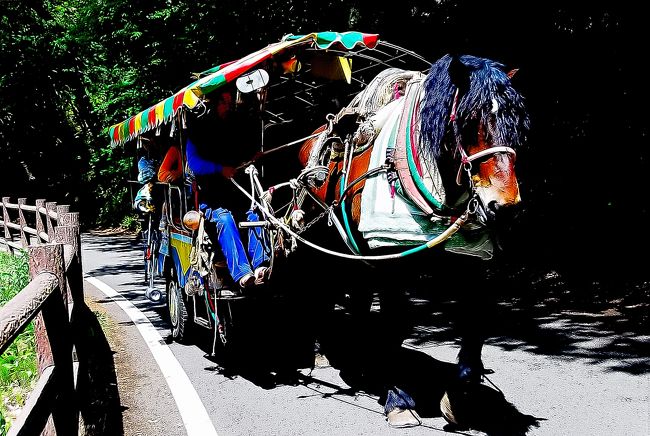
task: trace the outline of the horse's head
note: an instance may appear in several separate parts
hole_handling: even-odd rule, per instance
[[[529,125],[529,120],[522,97],[512,86],[510,80],[514,73],[503,71],[503,65],[490,60],[468,56],[453,57],[448,54],[433,64],[425,81],[425,94],[421,114],[421,134],[420,153],[452,165],[446,170],[456,172],[456,184],[470,190],[478,200],[477,216],[485,223],[490,223],[514,208],[521,200],[514,168],[515,158],[515,149],[525,141]]]

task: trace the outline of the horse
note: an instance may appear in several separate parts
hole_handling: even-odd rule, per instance
[[[497,229],[515,217],[521,201],[519,186],[515,171],[516,150],[526,142],[530,122],[524,98],[513,86],[511,80],[516,72],[493,60],[466,55],[445,55],[431,65],[427,73],[390,68],[381,72],[337,114],[330,114],[327,119],[300,148],[298,158],[303,169],[298,179],[303,188],[296,197],[291,217],[296,237],[325,254],[318,262],[341,260],[340,265],[354,266],[350,273],[339,272],[338,266],[319,276],[318,284],[328,288],[350,276],[358,279],[347,287],[368,288],[386,282],[386,277],[397,277],[398,284],[410,271],[435,273],[436,263],[426,253],[452,258],[451,265],[459,258],[472,258],[475,263],[491,259],[499,246]],[[484,338],[475,326],[465,328],[462,334],[455,376],[461,383],[480,384],[485,370],[481,357]],[[316,242],[303,238],[304,230],[326,217],[329,225],[318,233],[311,232]],[[391,402],[408,408],[402,394],[387,397],[386,412]],[[333,249],[331,231],[341,236]],[[369,276],[361,272],[368,266],[372,269]],[[334,277],[333,284],[325,284],[326,277]],[[436,273],[444,276],[446,269]],[[390,267],[397,261],[400,267]],[[460,268],[460,274],[470,273]]]

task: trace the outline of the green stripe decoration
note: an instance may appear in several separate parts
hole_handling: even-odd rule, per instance
[[[429,191],[426,187],[423,180],[420,176],[415,163],[412,148],[410,131],[407,131],[406,138],[406,142],[407,160],[410,173],[418,189],[428,202],[440,211],[444,210],[444,205],[439,202]],[[413,98],[409,107],[408,116],[410,126],[413,119],[413,111],[417,103],[417,98]]]
[[[224,75],[220,74],[204,84],[199,85],[198,87],[203,94],[207,94],[211,92],[220,87],[226,83],[226,79]]]
[[[164,103],[163,112],[163,119],[166,120],[172,117],[174,113],[173,108],[173,104],[174,96],[167,98]]]

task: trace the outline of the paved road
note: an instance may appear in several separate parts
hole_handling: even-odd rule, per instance
[[[413,392],[423,423],[420,427],[405,429],[390,428],[383,415],[385,374],[375,368],[381,368],[381,326],[373,323],[373,311],[367,330],[351,333],[344,309],[332,314],[332,337],[338,338],[327,352],[333,367],[310,369],[311,344],[298,326],[290,326],[273,319],[274,310],[252,310],[256,319],[247,321],[257,331],[231,361],[211,356],[211,337],[200,337],[191,346],[168,342],[169,348],[191,381],[219,435],[407,435],[442,434],[446,423],[439,413],[438,406],[445,375],[449,372],[458,350],[440,307],[420,295],[412,295],[413,327],[402,347],[398,379]],[[650,372],[647,328],[636,325],[628,315],[648,310],[647,302],[604,310],[561,309],[551,297],[543,304],[537,300],[524,298],[500,301],[498,336],[492,337],[484,348],[484,363],[497,371],[488,378],[503,391],[509,407],[497,409],[513,419],[531,416],[539,419],[538,425],[520,433],[530,435],[650,435]],[[84,234],[82,240],[84,273],[107,284],[144,312],[164,340],[169,337],[169,329],[162,305],[154,306],[144,298],[142,263],[132,236],[107,237]],[[152,434],[161,428],[169,436],[186,434],[168,388],[142,340],[131,330],[123,348],[137,364],[140,375],[142,366],[148,367],[146,380],[129,380],[137,385],[136,393],[122,394],[137,410],[159,410],[157,416],[144,416],[140,422],[132,412],[125,421],[125,434]],[[461,434],[485,434],[474,429]],[[494,404],[485,404],[485,411],[489,412]]]

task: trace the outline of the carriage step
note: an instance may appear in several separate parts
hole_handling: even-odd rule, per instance
[[[195,315],[193,319],[194,323],[195,323],[203,327],[210,329],[212,329],[212,326],[208,319]]]
[[[241,294],[236,292],[234,292],[228,289],[223,289],[217,292],[216,300],[238,300],[243,299],[246,297]]]
[[[270,223],[267,221],[248,221],[244,222],[239,222],[239,227],[242,228],[266,227],[270,227]]]

